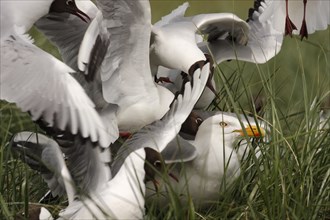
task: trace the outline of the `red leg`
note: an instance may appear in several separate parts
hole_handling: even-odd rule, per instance
[[[307,0],[303,0],[304,6],[304,10],[303,19],[300,31],[301,40],[303,40],[304,36],[307,40],[308,36],[308,32],[305,18],[306,14],[306,10]]]
[[[214,65],[213,67],[214,62],[212,58],[209,54],[204,54],[207,59],[208,62],[210,62],[210,72],[207,83],[206,82],[206,87],[208,87],[214,94],[219,101],[220,99],[220,98],[217,92],[212,84],[212,81],[214,73]]]
[[[221,100],[221,99],[217,92],[212,84],[212,80],[214,72],[214,68],[212,67],[210,71],[210,76],[209,74],[208,80],[206,84],[206,88],[207,87],[214,93],[215,97],[219,100]]]
[[[285,26],[285,35],[290,35],[292,38],[292,32],[293,30],[297,30],[296,26],[294,24],[289,17],[288,12],[288,1],[290,0],[285,0],[286,2],[286,19],[285,23],[286,21]]]
[[[156,83],[160,83],[158,82],[163,83],[172,83],[173,85],[173,82],[168,78],[170,77],[158,77],[160,78],[156,79]]]
[[[119,136],[122,138],[123,138],[127,139],[131,137],[133,135],[129,132],[119,132]]]

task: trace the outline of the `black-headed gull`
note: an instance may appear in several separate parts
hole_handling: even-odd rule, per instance
[[[197,68],[203,65],[205,59],[209,60],[213,63],[212,55],[206,51],[201,50],[197,43],[203,40],[201,36],[206,34],[208,41],[216,41],[221,38],[230,36],[233,41],[238,45],[246,45],[248,38],[249,27],[246,22],[231,13],[200,14],[192,17],[184,17],[185,12],[189,5],[188,3],[185,3],[153,25],[150,46],[150,61],[152,73],[158,82],[158,66],[161,66],[190,74]],[[217,96],[214,86],[214,82],[212,82],[213,66],[211,66],[210,73],[210,79],[207,85],[207,91],[214,93],[212,97]],[[170,77],[159,77],[165,79],[165,82]]]
[[[262,22],[258,19],[262,12],[260,6],[256,5],[254,9],[250,9],[249,14],[249,18],[247,23],[232,14],[227,13],[203,14],[190,17],[184,17],[184,14],[190,4],[185,3],[170,14],[166,16],[155,26],[161,28],[169,26],[173,31],[172,36],[176,34],[178,39],[183,34],[182,30],[188,32],[189,28],[185,29],[181,28],[182,24],[189,22],[196,25],[197,21],[205,26],[200,27],[207,29],[203,33],[209,33],[208,40],[204,42],[200,40],[196,40],[195,33],[190,30],[190,43],[195,50],[199,50],[201,54],[210,54],[214,60],[215,64],[219,64],[224,61],[235,59],[256,63],[265,63],[277,54],[280,50],[283,39],[283,34],[272,27],[272,21],[273,17],[269,17],[267,21]],[[167,77],[175,84],[163,84],[175,93],[181,87],[182,79],[180,73],[182,69],[175,70],[159,67],[157,75],[160,77]],[[201,98],[196,105],[196,108],[199,109],[208,107],[215,96],[211,90],[206,88]],[[189,53],[185,55],[187,60],[191,55]],[[178,60],[185,59],[183,54]],[[230,25],[235,26],[232,30]],[[209,82],[214,85],[213,81]]]
[[[84,37],[86,31],[90,24],[90,22],[85,22],[80,19],[77,16],[67,13],[49,12],[48,14],[40,18],[35,24],[38,30],[42,32],[59,50],[63,62],[75,70],[79,71],[78,70],[77,62],[80,45]],[[92,21],[96,16],[97,12],[99,11],[95,4],[91,1],[80,0],[76,0],[77,5]]]
[[[61,12],[68,12],[77,15],[81,18],[88,18],[88,16],[77,8],[74,1],[70,0],[66,1],[62,0],[50,1],[1,1],[1,62],[0,99],[15,103],[19,107],[24,111],[30,112],[33,120],[41,118],[51,126],[54,126],[62,130],[68,130],[74,134],[80,133],[85,138],[90,137],[93,142],[99,142],[100,146],[106,147],[118,137],[107,130],[100,116],[95,110],[95,105],[86,94],[84,90],[80,85],[70,74],[75,72],[74,70],[44,51],[33,45],[32,40],[25,33],[33,24],[37,20],[42,16],[52,11]],[[30,12],[26,13],[27,8],[31,8]]]
[[[206,42],[196,42],[201,50],[205,53],[210,53],[216,64],[219,64],[224,61],[235,59],[255,63],[265,63],[280,52],[285,32],[285,10],[283,6],[284,0],[275,1],[271,0],[256,0],[254,4],[254,8],[250,9],[247,23],[249,27],[248,37],[248,41],[246,45],[240,45],[225,35],[215,40],[209,40]],[[307,23],[308,33],[312,33],[317,30],[322,30],[327,28],[329,23],[329,1],[310,1],[307,5]],[[172,70],[161,67],[157,74],[161,77],[167,77],[175,84],[162,84],[174,92],[179,90],[182,82],[182,78],[180,74],[181,70]],[[165,23],[170,23],[173,29],[178,22],[180,28],[180,22],[185,20],[184,14],[189,4],[185,3],[170,14],[164,17]],[[196,108],[204,108],[208,107],[215,96],[207,87],[198,103],[196,104]],[[302,19],[303,7],[303,1],[289,1],[290,4],[301,4],[298,8],[293,7],[291,12],[294,16],[294,21],[298,18]],[[324,5],[324,8],[320,9],[321,13],[315,12]],[[181,30],[177,30],[178,35]]]
[[[174,96],[170,91],[154,83],[153,79],[151,76],[149,64],[149,50],[151,30],[151,15],[149,3],[146,1],[142,7],[138,1],[133,1],[134,5],[127,8],[125,3],[97,1],[98,9],[93,5],[85,6],[88,15],[94,19],[88,27],[76,18],[53,13],[39,20],[36,24],[37,28],[43,32],[59,49],[64,59],[72,68],[88,72],[86,79],[77,74],[74,75],[84,88],[96,105],[96,107],[104,112],[104,118],[112,116],[110,121],[118,124],[120,131],[132,131],[137,130],[150,123],[161,118],[168,110]],[[59,34],[57,30],[64,25],[63,35]],[[76,26],[75,30],[70,30],[68,24]],[[77,47],[80,43],[79,54]],[[139,15],[141,19],[134,19]],[[108,6],[111,4],[116,4],[116,6]]]
[[[330,2],[323,0],[255,0],[255,4],[263,6],[263,15],[259,16],[261,21],[267,20],[269,15],[275,15],[277,19],[274,19],[273,26],[275,29],[283,33],[286,35],[299,34],[302,40],[304,37],[308,38],[308,34],[313,33],[318,30],[323,30],[327,29],[330,22]]]
[[[78,65],[79,69],[88,69],[92,67],[83,64],[93,59],[96,63],[102,63],[98,69],[98,73],[89,72],[87,77],[91,79],[98,77],[102,86],[103,99],[107,102],[117,106],[116,114],[119,130],[126,131],[137,130],[145,125],[161,118],[168,110],[174,96],[170,91],[163,87],[155,84],[151,75],[149,60],[149,50],[151,30],[151,14],[149,1],[110,1],[98,0],[97,5],[102,13],[98,13],[86,33],[80,49],[78,60]],[[90,45],[95,45],[108,40],[110,42],[103,60],[99,61],[99,56],[95,56],[94,51],[97,55],[98,50],[93,49],[91,53],[84,54],[86,50],[90,52]]]
[[[184,14],[189,5],[188,3],[184,3],[170,14],[164,17],[153,26],[150,50],[151,63],[154,75],[157,71],[157,67],[161,65],[171,69],[176,69],[188,73],[197,68],[196,64],[200,61],[205,60],[205,54],[198,46],[196,41],[197,35],[207,35],[208,41],[217,41],[218,38],[225,36],[230,35],[234,41],[239,45],[245,45],[248,40],[249,27],[247,23],[233,14],[229,13],[200,14],[192,17],[184,17]]]
[[[243,128],[238,118],[229,114],[218,113],[208,118],[200,125],[195,138],[189,143],[195,146],[197,153],[196,157],[192,161],[177,163],[175,167],[170,168],[170,173],[178,179],[167,178],[163,179],[156,175],[156,180],[159,184],[156,188],[157,193],[153,184],[147,183],[147,197],[153,201],[157,201],[162,204],[166,204],[169,198],[169,191],[174,191],[179,197],[182,202],[188,202],[189,198],[193,200],[195,205],[204,205],[210,202],[218,200],[221,190],[234,181],[240,174],[240,168],[241,160],[244,156],[245,149],[235,149],[235,143],[246,135],[249,137],[261,137],[265,135],[265,130],[252,121],[242,120]],[[162,158],[167,162],[174,164],[171,160],[167,160],[167,158]]]
[[[86,32],[88,28],[91,29],[90,26],[97,25],[96,21],[86,23],[77,17],[69,14],[52,12],[36,21],[35,25],[39,31],[40,31],[58,48],[64,63],[71,67],[71,68],[77,72],[71,74],[80,84],[82,86],[89,97],[93,102],[97,111],[102,118],[107,129],[114,137],[118,137],[118,127],[115,114],[117,107],[114,105],[105,101],[103,97],[101,81],[99,77],[95,80],[89,80],[79,71],[78,64],[78,55],[83,39],[87,38],[91,31]],[[77,0],[77,5],[85,12],[87,16],[94,20],[99,11],[95,4],[91,1]],[[102,61],[104,57],[104,54],[94,54],[97,59]],[[108,45],[104,42],[106,45],[101,45],[97,48],[102,48],[105,54]],[[88,43],[88,47],[93,48],[94,44]],[[89,65],[90,60],[87,60],[85,65]],[[99,65],[93,63],[93,67],[95,66],[99,67]]]
[[[202,70],[196,70],[193,77],[193,86],[189,83],[185,84],[184,94],[178,96],[171,106],[169,112],[161,119],[145,127],[131,137],[120,150],[114,163],[115,170],[113,179],[106,181],[101,175],[96,187],[94,185],[93,190],[87,190],[86,194],[78,192],[74,185],[74,179],[72,178],[73,170],[68,169],[63,158],[62,152],[58,144],[53,140],[43,135],[29,132],[23,132],[16,134],[13,138],[11,143],[12,147],[18,151],[22,152],[23,159],[32,167],[37,157],[49,170],[45,180],[53,190],[59,185],[51,184],[53,182],[62,183],[68,196],[69,206],[59,213],[60,219],[102,219],[106,218],[127,219],[140,219],[144,217],[145,173],[145,165],[146,149],[159,152],[165,148],[168,142],[172,140],[178,133],[182,124],[191,111],[195,103],[202,92],[205,86],[208,76],[209,65],[207,63]],[[88,171],[84,177],[85,182],[97,173],[105,173],[110,171],[106,167],[101,165],[99,158],[101,152],[99,148],[85,148],[82,152],[80,147],[76,146],[79,151],[74,150],[70,151],[69,157],[78,157],[84,164],[91,163]],[[84,166],[78,166],[74,172],[79,172],[87,168]],[[53,175],[49,175],[49,171],[52,171]],[[126,152],[126,158],[122,157]]]

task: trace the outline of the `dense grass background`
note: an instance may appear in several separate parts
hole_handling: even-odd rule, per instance
[[[255,105],[259,105],[262,99],[262,109],[259,114],[270,126],[269,142],[259,143],[263,157],[258,159],[252,156],[242,163],[242,176],[224,192],[222,192],[219,201],[206,210],[195,209],[191,204],[189,211],[189,218],[195,219],[330,219],[330,139],[329,128],[319,128],[319,114],[321,106],[330,110],[330,63],[330,31],[328,27],[328,30],[318,32],[310,36],[308,40],[301,41],[297,38],[285,38],[280,54],[267,63],[262,65],[233,61],[220,64],[216,75],[218,88],[222,99],[218,105],[222,110],[240,112],[244,111],[255,113]],[[36,203],[47,190],[46,186],[39,175],[32,171],[14,157],[6,144],[12,135],[19,131],[37,129],[26,113],[22,113],[13,105],[1,101],[0,106],[0,175],[0,219],[11,219],[17,212],[26,210],[28,202]],[[247,11],[254,3],[250,0],[215,1],[190,1],[191,6],[187,14],[218,12],[233,12],[243,19],[247,18]],[[153,21],[157,21],[184,1],[161,1],[153,0],[152,3]],[[188,216],[187,212],[179,211],[183,208],[176,204],[170,204],[165,213],[160,213],[155,209],[149,209],[149,218],[157,217],[161,214],[164,219],[181,218]],[[56,50],[49,45],[47,41],[34,30],[30,33],[35,36],[36,44],[56,55]],[[58,205],[47,207],[56,212]],[[312,105],[315,99],[317,104]]]

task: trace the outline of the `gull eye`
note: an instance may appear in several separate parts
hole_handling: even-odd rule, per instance
[[[223,122],[221,122],[218,124],[222,127],[226,127],[228,124],[222,121]]]
[[[158,160],[156,161],[152,164],[156,167],[161,167],[161,162]]]
[[[73,1],[74,0],[66,0],[66,5],[72,5]]]
[[[201,125],[203,121],[201,118],[197,118],[195,121],[195,122],[197,125]]]

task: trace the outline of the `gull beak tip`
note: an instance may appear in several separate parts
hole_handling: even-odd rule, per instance
[[[264,129],[261,127],[259,127],[255,125],[250,125],[252,126],[248,126],[244,128],[246,132],[246,134],[250,137],[261,138],[265,137],[266,133],[265,129]],[[242,129],[240,130],[235,130],[240,133],[241,136],[245,136],[245,134],[243,130]]]

